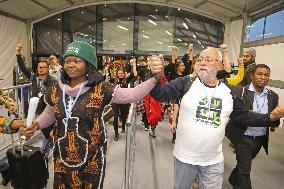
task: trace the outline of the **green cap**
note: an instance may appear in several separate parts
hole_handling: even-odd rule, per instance
[[[83,59],[94,66],[97,67],[97,61],[96,50],[93,46],[88,43],[84,42],[73,42],[69,44],[68,45],[65,54],[64,53],[63,58],[65,58],[68,56],[74,56],[79,57]]]

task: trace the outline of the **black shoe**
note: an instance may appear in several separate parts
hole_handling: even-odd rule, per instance
[[[175,139],[173,137],[172,142],[174,145],[175,143]]]
[[[154,138],[156,138],[155,131],[154,129],[149,129],[149,135]]]
[[[122,130],[121,133],[125,133],[125,130]]]
[[[10,181],[11,179],[9,172],[9,170],[4,170],[6,171],[2,172],[2,185],[6,186]]]
[[[114,141],[118,141],[119,137],[119,135],[115,135],[114,140]]]

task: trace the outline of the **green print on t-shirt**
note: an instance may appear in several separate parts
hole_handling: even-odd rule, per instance
[[[220,117],[222,109],[222,99],[213,97],[211,100],[211,103],[209,107],[208,105],[208,101],[206,97],[199,102],[199,106],[197,107],[196,116],[196,121],[200,122],[206,125],[212,126],[217,128],[218,127],[221,125],[221,121]]]

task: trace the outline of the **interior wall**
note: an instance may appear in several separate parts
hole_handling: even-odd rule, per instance
[[[239,56],[241,43],[242,31],[243,24],[243,20],[238,20],[234,21],[225,23],[225,24],[224,43],[228,45],[228,51],[230,62],[235,64],[236,66],[237,64],[237,59]]]
[[[279,80],[284,81],[284,43],[277,43],[279,44],[274,44],[261,46],[253,47],[256,51],[256,63],[259,64],[267,64],[271,69],[271,76],[270,78],[274,80]]]
[[[12,86],[13,82],[13,76],[12,72],[14,67],[16,64],[15,48],[17,43],[21,43],[24,47],[22,54],[26,57],[27,44],[27,39],[26,24],[23,22],[10,18],[0,15],[0,49],[0,68],[1,66],[0,73],[0,79],[4,79],[0,82],[0,87],[3,88],[7,87]]]

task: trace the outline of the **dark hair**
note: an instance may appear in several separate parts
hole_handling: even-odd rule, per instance
[[[183,61],[179,60],[177,60],[175,68],[176,70],[177,71],[180,65],[180,64],[184,64],[185,65]]]
[[[117,84],[119,78],[118,77],[118,72],[121,71],[125,74],[125,69],[122,67],[118,67],[116,71],[116,76],[115,83]],[[127,84],[127,81],[125,76],[124,75],[123,82],[125,84]]]
[[[104,80],[103,74],[97,71],[96,67],[92,65],[86,61],[85,60],[86,64],[87,76],[88,82],[86,86],[88,87],[92,87],[101,82]],[[69,84],[70,80],[70,78],[67,73],[66,73],[64,69],[62,69],[61,74],[61,82],[64,84]]]
[[[45,60],[40,60],[37,65],[38,68],[38,64],[41,63],[46,63],[47,66],[49,66],[49,63]]]
[[[270,72],[270,67],[265,64],[256,64],[256,65],[252,67],[251,73],[252,75],[255,74],[256,70],[259,68],[265,68],[269,70]]]

